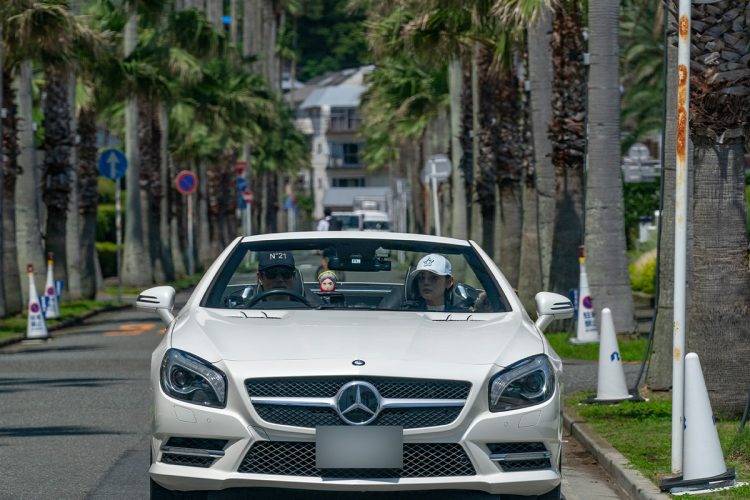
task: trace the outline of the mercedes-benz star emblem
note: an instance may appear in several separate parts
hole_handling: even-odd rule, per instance
[[[367,425],[376,419],[379,413],[381,404],[381,397],[376,388],[370,383],[359,381],[353,381],[344,385],[339,391],[336,397],[336,410],[341,419],[348,424],[353,425]]]
[[[352,364],[355,366],[363,366],[365,365],[365,361],[360,359],[356,359],[352,361]]]

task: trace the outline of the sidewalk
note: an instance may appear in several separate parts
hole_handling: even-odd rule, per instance
[[[563,427],[585,447],[619,487],[633,500],[665,500],[671,498],[661,492],[658,487],[630,465],[627,459],[600,436],[594,432],[584,419],[563,407]],[[596,390],[596,383],[598,363],[594,361],[564,360],[563,379],[565,392],[576,392],[584,390]],[[624,365],[628,382],[634,381],[640,366],[636,363],[628,363]]]

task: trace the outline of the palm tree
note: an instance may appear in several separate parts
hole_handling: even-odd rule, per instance
[[[0,109],[4,109],[3,106],[3,52],[2,29],[2,24],[0,24]],[[0,120],[0,164],[0,178],[0,186],[2,186],[4,182],[4,170],[3,125],[1,117]],[[4,289],[0,288],[0,316],[4,316],[6,314],[5,297]],[[2,234],[0,231],[0,265],[3,261],[4,247]],[[0,221],[2,220],[3,212],[3,203],[4,193],[0,189]],[[0,271],[3,269],[0,266]]]
[[[725,0],[709,4],[696,5],[693,10],[693,35],[691,54],[693,54],[690,102],[691,112],[690,135],[694,145],[693,162],[695,173],[693,199],[693,264],[692,299],[688,319],[688,348],[700,355],[713,408],[718,412],[740,415],[747,395],[737,387],[750,388],[750,373],[746,361],[750,353],[750,340],[747,320],[750,315],[750,270],[748,266],[748,240],[745,223],[746,206],[744,145],[748,139],[748,118],[750,114],[750,48],[747,35],[750,30],[750,3]],[[686,144],[676,154],[688,155]]]
[[[624,207],[620,166],[620,109],[619,44],[618,40],[620,8],[620,0],[602,0],[589,3],[589,43],[591,58],[588,83],[588,150],[585,207],[585,247],[589,277],[589,284],[597,316],[604,307],[610,307],[617,332],[630,332],[634,330],[633,298],[628,271],[624,222]]]
[[[3,125],[2,148],[6,159],[3,166],[3,196],[2,241],[3,249],[2,272],[6,314],[16,314],[24,309],[24,299],[21,290],[16,239],[16,214],[15,193],[16,181],[20,168],[18,164],[18,159],[20,152],[17,134],[18,126],[18,119],[15,93],[9,71],[3,69],[3,93],[6,112],[6,116],[2,119]]]
[[[538,234],[539,257],[540,262],[535,265],[541,268],[542,282],[541,287],[528,291],[519,283],[519,294],[533,294],[541,288],[549,287],[555,207],[555,176],[552,161],[552,145],[548,136],[548,130],[552,117],[552,67],[551,48],[552,10],[543,8],[538,19],[528,26],[527,44],[529,67],[531,120],[534,160],[534,171],[535,192],[524,198],[524,223],[526,223],[526,214],[528,210],[537,211],[538,225],[535,229]],[[528,270],[528,266],[521,266],[524,271]],[[532,289],[535,283],[532,279]]]
[[[553,148],[552,162],[555,168],[555,191],[556,197],[555,218],[549,289],[567,295],[567,291],[578,286],[577,248],[583,240],[583,165],[585,146],[585,107],[586,83],[583,59],[584,49],[581,12],[577,3],[573,1],[555,9],[552,34],[553,82],[553,116],[550,132]]]

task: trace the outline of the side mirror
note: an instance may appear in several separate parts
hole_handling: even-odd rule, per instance
[[[554,320],[558,320],[567,319],[573,317],[574,309],[572,304],[568,298],[559,294],[548,292],[541,292],[535,295],[535,300],[538,318],[535,323],[541,332]]]
[[[160,286],[148,289],[144,291],[137,297],[135,305],[137,309],[147,311],[156,312],[164,322],[168,325],[173,321],[174,317],[172,313],[175,297],[175,289],[170,286]]]

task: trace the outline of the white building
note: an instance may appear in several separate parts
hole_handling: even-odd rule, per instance
[[[326,207],[336,210],[352,210],[363,200],[375,200],[388,211],[392,198],[388,175],[381,173],[371,173],[366,170],[361,158],[363,140],[356,135],[360,120],[359,111],[360,99],[366,88],[365,78],[375,66],[364,66],[322,76],[310,81],[302,88],[295,91],[291,99],[297,110],[297,127],[310,138],[312,165],[312,176],[304,181],[311,187],[314,195],[315,207],[313,214],[315,218],[321,218]]]

